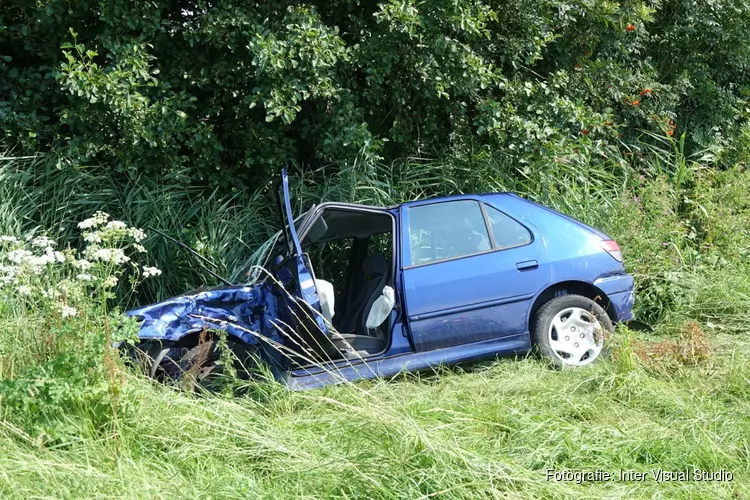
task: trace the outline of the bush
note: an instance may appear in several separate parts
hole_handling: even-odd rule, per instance
[[[8,421],[15,421],[43,440],[58,439],[77,424],[70,422],[65,415],[84,415],[91,423],[94,432],[99,432],[102,425],[116,417],[121,373],[117,355],[111,346],[114,341],[128,341],[137,329],[114,310],[110,311],[109,303],[115,296],[112,289],[119,283],[132,291],[141,279],[161,274],[157,268],[136,263],[146,250],[139,244],[146,236],[140,229],[130,227],[98,211],[94,216],[80,223],[87,246],[81,253],[71,249],[57,250],[55,241],[45,236],[32,234],[22,239],[9,235],[0,236],[0,417]]]
[[[165,0],[101,5],[90,1],[78,2],[12,0],[0,16],[0,128],[9,143],[23,142],[25,151],[53,151],[61,168],[95,164],[118,173],[178,172],[198,185],[217,184],[228,191],[256,188],[289,159],[316,165],[351,163],[358,154],[365,163],[415,157],[471,156],[479,152],[496,155],[504,167],[552,168],[587,148],[596,162],[611,158],[624,145],[633,146],[644,129],[663,136],[691,131],[687,149],[712,148],[723,166],[746,160],[748,153],[748,49],[750,5],[746,0],[711,3],[476,0],[416,2],[400,0],[351,4],[347,2],[207,3],[202,0],[176,3]]]

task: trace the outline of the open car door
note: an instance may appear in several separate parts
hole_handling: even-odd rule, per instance
[[[276,194],[280,214],[282,222],[282,231],[286,240],[287,248],[287,257],[285,266],[290,273],[293,284],[291,292],[294,300],[289,301],[292,325],[299,337],[296,341],[302,340],[302,346],[306,351],[308,347],[319,355],[325,355],[334,352],[335,348],[330,340],[328,328],[321,314],[320,300],[316,288],[313,271],[308,260],[302,250],[294,222],[290,197],[288,173],[286,167],[282,169],[282,178]]]

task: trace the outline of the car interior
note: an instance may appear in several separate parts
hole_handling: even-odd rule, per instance
[[[323,315],[329,325],[330,338],[341,357],[354,358],[376,355],[384,351],[388,345],[390,328],[389,313],[393,306],[393,229],[394,221],[391,215],[383,211],[330,207],[323,210],[301,235],[301,243],[305,258],[314,277]],[[382,298],[390,293],[390,302]]]

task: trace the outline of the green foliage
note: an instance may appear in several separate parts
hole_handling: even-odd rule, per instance
[[[226,190],[256,188],[283,163],[291,160],[316,166],[358,160],[370,164],[384,158],[387,163],[407,157],[473,156],[479,152],[498,157],[498,164],[511,173],[517,165],[544,170],[588,148],[597,163],[612,158],[623,145],[633,146],[643,129],[662,136],[691,130],[687,149],[712,148],[723,166],[746,160],[748,153],[750,4],[745,0],[725,2],[649,1],[624,2],[479,0],[415,2],[411,0],[258,3],[196,0],[117,3],[11,0],[0,16],[0,128],[9,143],[23,142],[25,151],[53,151],[61,168],[100,164],[114,173],[180,173],[190,183],[219,185]]]

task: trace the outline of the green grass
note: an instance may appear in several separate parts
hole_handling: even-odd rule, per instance
[[[308,172],[295,193],[301,200],[348,200],[384,204],[440,193],[514,190],[571,214],[607,231],[621,243],[629,271],[637,277],[637,315],[656,327],[655,332],[635,334],[622,329],[614,337],[613,359],[584,369],[554,371],[536,359],[506,359],[432,374],[353,384],[294,394],[276,384],[257,384],[244,397],[194,397],[141,379],[106,357],[107,340],[120,318],[96,298],[76,304],[83,314],[65,321],[44,301],[30,307],[11,289],[0,288],[0,498],[645,498],[750,498],[750,357],[745,350],[750,299],[750,174],[731,171],[715,172],[683,156],[678,143],[645,156],[640,172],[620,162],[564,164],[530,173],[518,172],[492,159],[451,160],[442,165],[418,160],[388,165],[355,164],[328,172]],[[39,226],[74,246],[81,245],[74,224],[100,208],[136,226],[156,225],[184,238],[228,272],[242,267],[250,250],[273,230],[274,218],[271,194],[261,186],[251,194],[218,195],[183,186],[179,178],[143,179],[113,178],[94,166],[60,171],[38,158],[0,158],[0,227],[4,233],[20,235]],[[127,300],[146,301],[200,284],[202,278],[175,251],[152,237],[146,241],[151,261],[164,269],[164,278]],[[648,472],[645,481],[547,482],[546,469]],[[733,473],[732,482],[654,482],[651,469],[678,471],[686,468]],[[703,331],[710,345],[711,356],[692,356],[685,332]],[[644,355],[661,339],[680,339],[660,357]]]
[[[506,359],[476,367],[465,373],[460,369],[426,377],[350,385],[294,394],[274,385],[258,387],[254,398],[193,398],[130,376],[125,382],[116,428],[94,429],[79,415],[70,415],[70,430],[52,446],[43,446],[7,421],[0,424],[0,495],[4,498],[176,498],[282,498],[486,498],[583,498],[616,497],[739,498],[750,494],[750,466],[748,444],[750,433],[750,360],[737,348],[723,353],[709,366],[683,368],[668,377],[651,376],[638,366],[630,371],[618,371],[618,364],[606,363],[586,369],[555,372],[534,359]],[[546,481],[546,468],[614,471],[682,470],[686,467],[733,472],[733,482],[658,483],[649,478],[641,482],[565,483]]]

